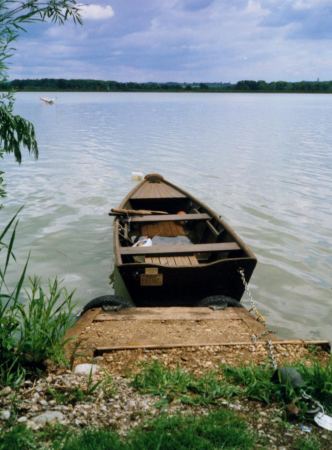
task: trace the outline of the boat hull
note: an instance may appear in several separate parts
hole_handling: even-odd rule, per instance
[[[151,265],[133,264],[122,265],[118,267],[120,275],[126,287],[130,297],[137,306],[169,306],[173,305],[184,306],[192,306],[196,305],[198,301],[206,297],[214,295],[221,295],[228,296],[240,301],[244,291],[244,286],[241,280],[239,269],[243,268],[247,281],[251,277],[257,261],[253,258],[219,261],[210,264],[192,267],[171,267]],[[150,285],[146,286],[142,285],[142,277],[150,267],[158,270],[157,276],[161,284],[157,286]]]
[[[122,215],[115,218],[113,233],[114,238],[115,272],[120,275],[121,281],[120,285],[125,287],[126,293],[137,306],[192,306],[205,297],[216,295],[228,296],[240,301],[245,289],[240,272],[241,268],[248,283],[257,262],[255,255],[230,226],[214,211],[187,192],[157,175],[147,175],[124,199],[119,206],[120,211],[130,211],[136,214],[132,216]],[[128,236],[149,236],[153,241],[153,236],[176,236],[180,225],[185,230],[184,237],[190,240],[190,244],[180,241],[177,245],[163,246],[154,243],[151,247],[137,248]],[[157,215],[145,215],[148,210]],[[159,230],[154,233],[151,223]],[[139,210],[143,217],[136,217]],[[121,294],[117,289],[115,284],[116,293]],[[165,221],[169,225],[162,226]]]

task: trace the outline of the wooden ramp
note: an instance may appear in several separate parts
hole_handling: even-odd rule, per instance
[[[131,308],[114,312],[104,312],[101,308],[88,311],[70,331],[71,336],[76,335],[87,342],[92,351],[100,353],[120,349],[149,348],[167,348],[183,346],[188,347],[192,346],[219,345],[227,343],[251,343],[253,335],[259,335],[266,332],[265,326],[256,320],[243,308],[228,308],[224,310],[213,310],[207,307],[159,307],[145,308]]]
[[[191,370],[202,370],[202,368],[216,368],[222,363],[238,365],[267,362],[271,356],[269,340],[273,343],[274,357],[280,362],[302,360],[315,348],[315,352],[323,358],[328,358],[329,343],[325,341],[281,340],[270,332],[262,323],[258,321],[244,308],[228,308],[224,310],[214,310],[204,307],[173,307],[161,308],[132,308],[114,312],[105,312],[100,308],[87,311],[67,334],[69,341],[66,352],[73,362],[90,362],[95,358],[111,372],[124,373],[129,370],[135,370],[141,361],[148,361],[159,358],[165,364],[187,366]]]

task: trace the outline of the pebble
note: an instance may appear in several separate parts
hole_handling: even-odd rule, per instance
[[[34,417],[31,419],[34,423],[39,425],[43,425],[47,423],[50,423],[59,421],[59,422],[64,420],[66,418],[65,417],[61,412],[57,411],[53,411],[49,410],[39,415]]]
[[[19,417],[17,420],[18,423],[26,423],[28,420],[29,419],[25,416],[21,416],[23,417]]]
[[[78,375],[88,375],[93,374],[91,375],[97,374],[100,370],[100,366],[93,364],[84,363],[82,364],[78,364],[74,369],[74,373]]]
[[[37,404],[32,404],[29,409],[32,413],[33,412],[39,411],[40,408],[39,407]]]
[[[7,396],[8,396],[12,391],[11,387],[7,386],[3,388],[0,392],[0,397]]]
[[[135,408],[136,406],[136,402],[134,400],[130,400],[127,402],[127,406],[130,408]]]
[[[97,362],[103,362],[104,361],[104,357],[102,356],[98,356],[93,359]]]
[[[39,401],[40,397],[39,393],[36,392],[32,397],[31,400],[33,403],[37,403]]]
[[[231,403],[227,406],[229,406],[229,408],[236,410],[241,410],[242,408],[242,406],[238,404],[231,404]]]
[[[10,410],[3,410],[1,411],[0,412],[0,419],[5,420],[9,420],[9,419],[11,415],[11,414]]]

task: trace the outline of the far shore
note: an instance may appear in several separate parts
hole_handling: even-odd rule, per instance
[[[257,81],[253,80],[244,80],[234,83],[224,82],[124,82],[99,80],[77,79],[62,79],[45,78],[41,79],[16,79],[0,83],[0,91],[5,91],[12,90],[18,92],[136,92],[152,92],[157,93],[161,92],[172,93],[263,93],[270,94],[274,93],[297,94],[328,94],[332,93],[332,81],[300,81],[296,82],[282,81],[276,81],[268,82],[261,80]]]

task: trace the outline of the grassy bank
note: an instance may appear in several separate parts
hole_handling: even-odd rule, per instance
[[[141,367],[139,372],[123,377],[116,377],[102,372],[94,376],[77,376],[69,370],[50,374],[34,383],[28,381],[19,388],[0,392],[0,411],[7,409],[10,413],[9,417],[1,422],[0,449],[117,449],[249,449],[262,448],[311,449],[322,450],[331,448],[332,434],[314,425],[309,409],[311,405],[302,399],[298,388],[293,388],[286,382],[275,382],[271,380],[273,373],[269,366],[230,367],[222,365],[218,371],[208,371],[200,376],[195,375],[180,368],[170,369],[155,361]],[[321,401],[327,412],[332,410],[332,388],[331,383],[332,359],[324,366],[313,360],[311,364],[300,364],[296,366],[304,381],[305,391]],[[60,414],[57,424],[37,421],[46,411]]]

